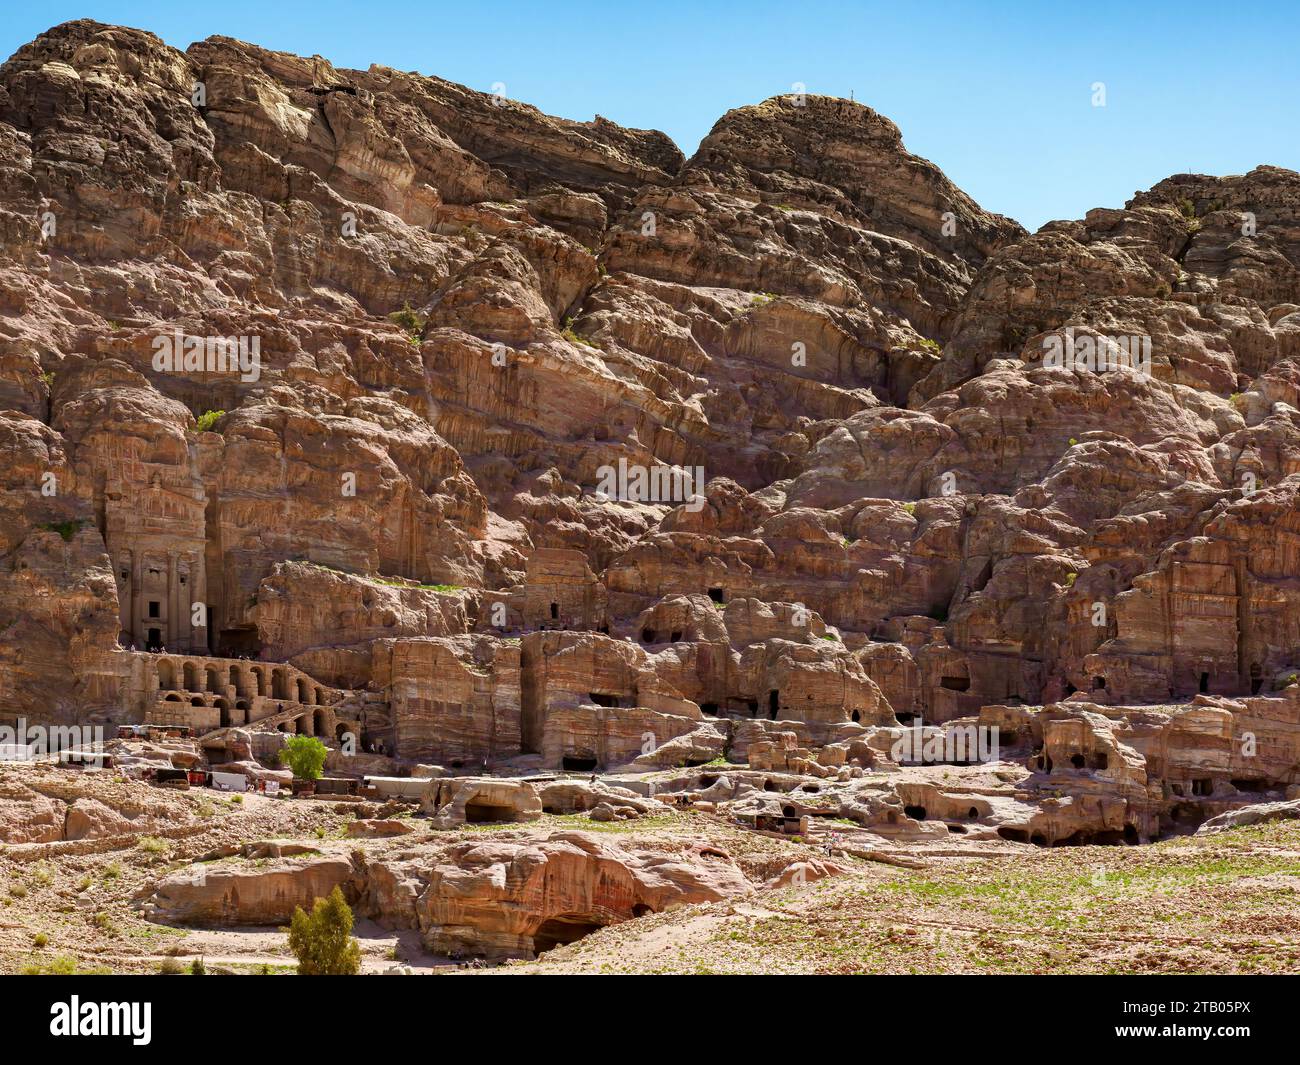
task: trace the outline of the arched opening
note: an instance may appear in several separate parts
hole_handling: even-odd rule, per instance
[[[588,772],[596,770],[598,762],[594,755],[575,754],[562,757],[562,768],[567,771]]]
[[[233,689],[236,695],[241,695],[245,694],[238,667],[231,665],[228,670],[228,686]]]
[[[158,667],[159,687],[162,690],[174,690],[176,687],[176,676],[174,664],[170,660],[164,659],[159,661]]]
[[[202,707],[206,705],[203,699],[199,696],[195,696],[195,697],[191,699],[191,706],[196,707]]]
[[[1093,686],[1094,690],[1104,690],[1106,687],[1106,680],[1104,676],[1094,676],[1093,681]]]
[[[567,914],[551,918],[543,922],[533,935],[533,944],[535,952],[539,955],[557,947],[575,942],[604,926],[595,920],[592,915]]]
[[[1079,753],[1075,753],[1070,757],[1071,765],[1076,769],[1083,769],[1085,766],[1085,759],[1083,755]]]
[[[166,702],[183,703],[183,700],[181,696],[173,693],[166,696],[164,700]]]
[[[221,727],[230,727],[232,723],[229,704],[225,698],[219,698],[215,701],[215,705],[219,710],[219,723]]]
[[[215,693],[222,691],[222,684],[220,678],[219,671],[213,667],[209,667],[206,671],[206,690]]]
[[[264,668],[258,668],[253,671],[256,679],[256,692],[257,696],[265,696],[267,693],[267,682]]]
[[[851,716],[851,720],[856,723],[856,722],[860,722],[861,718],[860,711],[857,709],[853,709]]]
[[[195,691],[199,690],[197,669],[194,663],[186,661],[184,665],[184,686],[186,691]]]
[[[634,918],[644,916],[654,912],[648,905],[637,903],[632,908],[632,915]]]
[[[310,704],[311,702],[308,682],[303,678],[299,677],[296,681],[296,697],[298,702],[304,704]]]
[[[682,632],[676,630],[671,632],[670,638],[670,642],[674,643],[679,642],[682,638]]]
[[[327,727],[327,718],[325,712],[317,710],[312,714],[313,732],[314,736],[323,737],[329,735]]]
[[[973,820],[977,820],[980,815],[978,809],[974,807],[971,807],[968,812],[968,819]]]
[[[311,735],[311,730],[310,719],[309,715],[303,715],[294,719],[293,723],[296,734],[301,735]]]
[[[335,733],[335,739],[341,745],[347,743],[350,731],[346,723],[340,723],[336,726]]]
[[[798,817],[797,812],[793,806],[787,805],[782,807],[782,816],[788,819],[792,819]]]
[[[651,643],[655,642],[656,634],[655,630],[650,628],[644,628],[641,633],[641,640],[645,643]]]
[[[942,676],[940,683],[943,689],[961,692],[969,691],[970,681],[969,677],[959,676]]]
[[[905,816],[917,821],[924,821],[927,817],[927,812],[925,806],[913,805],[908,805],[904,807]]]
[[[773,689],[769,691],[768,702],[768,717],[772,720],[776,720],[779,712],[779,690]]]
[[[275,668],[272,673],[272,697],[278,699],[288,699],[288,686],[287,671],[282,668]]]
[[[1199,692],[1203,694],[1208,692],[1209,684],[1209,676],[1208,672],[1203,672],[1200,674],[1199,685]]]
[[[702,714],[709,716],[717,716],[719,711],[718,703],[701,703],[700,707]]]
[[[550,616],[551,620],[559,620],[559,603],[552,602],[550,605]]]

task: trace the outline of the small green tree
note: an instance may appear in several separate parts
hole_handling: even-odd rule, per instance
[[[289,928],[289,947],[297,959],[299,975],[356,975],[360,968],[360,946],[352,936],[353,916],[339,886],[335,886],[328,898],[316,898],[310,916],[300,907],[296,907]]]
[[[328,755],[328,749],[318,738],[302,735],[296,735],[289,738],[279,752],[281,763],[291,769],[296,779],[304,780],[315,780],[320,778],[324,764]]]

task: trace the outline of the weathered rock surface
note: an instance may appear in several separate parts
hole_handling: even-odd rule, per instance
[[[357,774],[421,761],[486,778],[499,769],[650,773],[746,762],[783,794],[816,783],[859,825],[917,841],[948,832],[1030,842],[1150,840],[1295,785],[1300,656],[1300,174],[1264,164],[1240,176],[1173,175],[1119,207],[1029,233],[981,209],[869,107],[825,97],[779,97],[726,113],[688,160],[661,133],[564,120],[440,80],[374,66],[360,72],[218,36],[177,51],[146,32],[78,20],[43,33],[0,68],[0,702],[36,722],[188,725],[222,758],[254,766],[291,732],[319,734]],[[903,727],[919,718],[941,742],[963,723],[1013,732],[1007,780],[983,779],[988,802],[920,775],[890,755]],[[757,819],[815,815],[731,773],[724,794],[682,785]],[[18,793],[0,831],[10,841],[58,839],[62,811]],[[562,802],[620,817],[612,797],[569,795]],[[526,949],[535,927],[502,926],[500,949]],[[546,798],[479,804],[532,816]],[[85,810],[76,832],[108,831],[114,818]],[[230,350],[259,358],[235,369],[206,361]],[[451,824],[475,804],[440,796]],[[180,337],[179,363],[158,359]]]

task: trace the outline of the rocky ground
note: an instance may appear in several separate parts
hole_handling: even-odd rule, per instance
[[[367,971],[536,968],[1066,971],[1285,968],[1289,963],[1290,825],[1300,794],[1300,174],[1261,162],[1246,175],[1175,174],[1119,206],[1027,231],[975,203],[869,106],[795,93],[726,112],[689,159],[663,133],[548,117],[527,104],[376,64],[358,71],[216,35],[178,51],[147,32],[82,20],[51,28],[0,65],[0,729],[104,728],[72,743],[113,757],[98,775],[44,765],[0,769],[5,965],[155,970],[170,949],[229,968],[283,965],[278,923],[337,884],[359,913]],[[174,790],[181,769],[288,786],[279,755],[290,734],[319,736],[353,801]]]
[[[412,831],[396,840],[356,840],[346,834],[355,811],[328,801],[169,795],[168,822],[185,837],[123,836],[72,844],[11,846],[0,852],[0,971],[164,972],[202,960],[209,973],[272,975],[294,971],[279,924],[182,924],[142,909],[171,876],[235,866],[250,880],[332,859],[352,864],[360,853],[372,868],[396,868],[412,858],[429,863],[462,846],[530,844],[577,832],[596,843],[680,858],[707,846],[719,864],[740,874],[725,898],[683,903],[591,932],[575,944],[555,946],[536,960],[469,961],[427,951],[418,930],[393,927],[391,902],[357,924],[365,974],[403,971],[443,975],[545,973],[1267,973],[1295,971],[1300,952],[1300,821],[1286,820],[1173,839],[1138,848],[1086,847],[1047,850],[989,843],[915,850],[857,837],[847,824],[832,857],[821,842],[761,836],[699,811],[674,812],[637,822],[600,824],[583,815],[548,815],[526,826],[465,825],[457,832],[429,832],[425,816],[409,811],[401,818]],[[304,858],[214,858],[210,852],[234,843],[309,847]],[[82,776],[79,790],[117,802],[132,786]],[[5,771],[41,789],[67,773],[24,769]],[[256,892],[244,889],[244,916],[258,921]],[[804,882],[790,882],[787,870],[805,868]]]

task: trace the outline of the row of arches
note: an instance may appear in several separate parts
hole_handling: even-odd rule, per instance
[[[182,691],[200,693],[224,694],[231,689],[241,698],[266,697],[310,705],[320,705],[326,702],[325,689],[302,674],[293,676],[289,666],[277,665],[231,663],[227,664],[189,660],[179,660],[163,657],[156,660],[158,687],[159,691]]]

